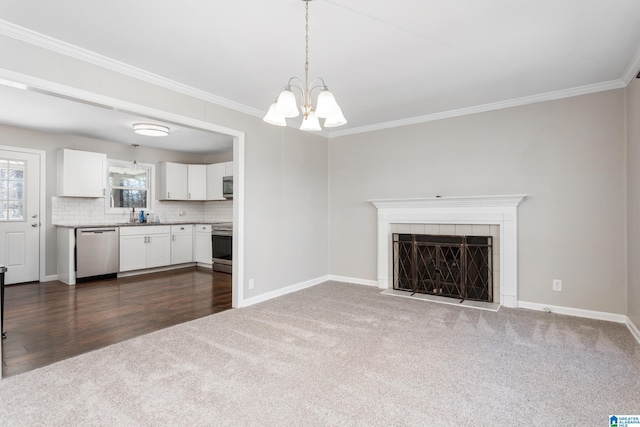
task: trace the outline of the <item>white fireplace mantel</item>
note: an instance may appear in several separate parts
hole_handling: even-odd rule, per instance
[[[378,286],[383,289],[389,289],[389,260],[391,244],[390,224],[479,224],[498,225],[500,230],[500,304],[506,307],[516,307],[518,299],[517,292],[518,288],[517,259],[517,206],[527,195],[499,195],[492,196],[431,197],[427,198],[392,199],[381,199],[369,200],[378,210],[378,265],[377,270]]]

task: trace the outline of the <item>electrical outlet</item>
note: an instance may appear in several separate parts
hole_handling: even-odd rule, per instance
[[[254,279],[249,279],[248,284],[248,288],[251,289],[249,290],[254,289],[254,285],[255,285]]]
[[[562,291],[562,280],[557,279],[553,279],[552,284],[552,290],[555,291]]]

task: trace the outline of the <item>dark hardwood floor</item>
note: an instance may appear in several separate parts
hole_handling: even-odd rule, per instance
[[[184,269],[125,278],[97,280],[71,286],[58,282],[35,283],[5,286],[5,310],[4,325],[7,335],[2,347],[3,377],[11,376],[141,335],[231,308],[231,275],[202,268],[191,267]]]

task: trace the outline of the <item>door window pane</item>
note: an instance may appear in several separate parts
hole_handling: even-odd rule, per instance
[[[24,220],[25,172],[26,166],[26,162],[6,159],[0,159],[0,221],[13,220]]]
[[[20,220],[24,218],[23,209],[23,204],[22,202],[10,201],[9,204],[8,214],[9,216],[9,220]]]

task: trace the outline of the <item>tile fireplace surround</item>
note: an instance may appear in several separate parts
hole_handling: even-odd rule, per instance
[[[501,195],[495,196],[438,197],[406,199],[384,199],[368,200],[378,209],[378,245],[377,278],[379,288],[386,289],[390,288],[389,271],[389,262],[391,243],[391,224],[444,224],[467,225],[497,225],[500,229],[500,304],[506,307],[516,307],[518,299],[517,248],[517,206],[527,195]]]

